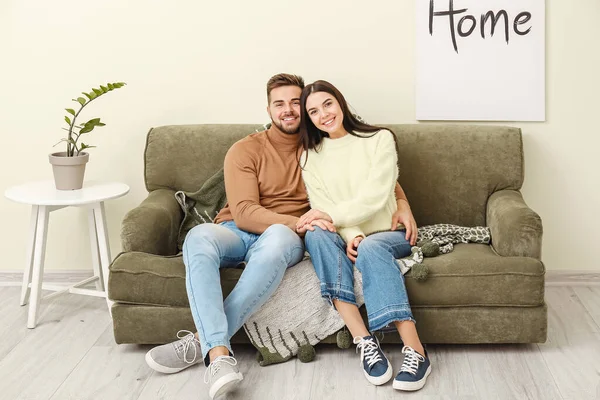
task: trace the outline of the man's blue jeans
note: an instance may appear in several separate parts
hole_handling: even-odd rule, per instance
[[[302,240],[298,235],[285,225],[272,225],[261,235],[251,233],[238,229],[233,221],[228,221],[221,224],[201,224],[190,230],[184,242],[183,251],[183,258],[186,269],[186,285],[190,306],[197,331],[204,359],[207,365],[209,350],[217,346],[226,346],[233,355],[229,340],[252,314],[261,307],[274,292],[282,280],[285,270],[301,261],[304,251]],[[220,268],[230,268],[235,267],[242,262],[247,263],[240,278],[233,290],[224,301],[220,281]]]
[[[362,273],[363,292],[370,330],[377,331],[396,321],[414,320],[409,303],[403,276],[395,260],[411,254],[411,247],[405,238],[406,233],[402,230],[372,234],[361,241],[358,248],[358,255],[355,266]],[[354,292],[353,265],[346,253],[346,242],[337,234],[315,227],[315,231],[307,231],[305,238],[306,248],[310,255],[317,274],[321,282],[321,295],[330,301],[335,299],[352,304],[357,305]]]

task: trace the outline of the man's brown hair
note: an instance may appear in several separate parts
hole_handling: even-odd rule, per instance
[[[281,73],[270,78],[267,84],[267,94],[269,104],[270,102],[270,94],[273,89],[284,86],[296,86],[300,88],[300,89],[304,89],[304,81],[302,77],[296,75]]]

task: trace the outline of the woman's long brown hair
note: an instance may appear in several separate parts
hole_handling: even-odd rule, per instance
[[[389,129],[368,124],[361,121],[351,112],[347,103],[343,95],[335,86],[328,82],[323,80],[318,80],[313,83],[308,85],[303,89],[300,100],[301,110],[301,121],[299,133],[299,144],[305,151],[312,150],[318,151],[321,143],[324,137],[330,137],[327,133],[318,129],[313,123],[308,114],[306,107],[306,102],[309,95],[316,92],[323,92],[331,94],[339,103],[343,113],[343,127],[351,135],[363,138],[372,136],[382,129],[385,129],[391,132],[394,140],[399,163],[398,145],[395,133]],[[373,134],[371,135],[361,135],[356,133],[360,133]],[[308,155],[305,160],[306,163]]]

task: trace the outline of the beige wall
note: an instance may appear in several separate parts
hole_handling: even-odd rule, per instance
[[[63,109],[83,90],[111,81],[125,81],[129,85],[93,103],[85,116],[102,118],[107,126],[90,134],[89,142],[99,147],[92,150],[86,179],[125,181],[132,189],[128,196],[106,203],[113,256],[120,250],[119,235],[121,217],[144,198],[142,158],[145,135],[150,127],[165,124],[202,123],[262,123],[266,121],[264,86],[270,75],[283,71],[301,74],[309,81],[320,78],[332,80],[345,94],[355,108],[370,121],[385,123],[414,123],[414,1],[265,1],[178,1],[168,2],[143,0],[90,2],[59,0],[51,2],[14,0],[0,2],[0,89],[2,149],[0,189],[27,181],[52,178],[47,156],[62,136]],[[563,1],[547,0],[547,123],[511,123],[523,128],[526,157],[525,199],[542,216],[545,230],[543,258],[549,270],[598,270],[597,248],[600,196],[599,130],[597,120],[600,110],[600,23],[600,2],[596,0]],[[86,217],[82,210],[69,208],[51,215],[46,269],[90,268]],[[29,208],[0,199],[0,270],[18,270],[23,267]]]

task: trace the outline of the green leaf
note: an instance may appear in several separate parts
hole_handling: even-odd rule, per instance
[[[91,98],[90,94],[86,93],[87,92],[82,92],[82,94],[83,94],[89,99],[87,100],[91,100]]]
[[[65,109],[67,112],[74,116],[76,115],[75,111],[72,109],[66,108],[68,109]]]
[[[83,127],[79,132],[80,135],[83,134],[91,132],[95,127],[95,125],[87,125]]]
[[[108,83],[107,85],[109,90],[113,90],[114,89],[114,85],[112,83]]]
[[[78,97],[77,100],[81,105],[84,105],[86,102],[86,100],[82,97]]]
[[[98,89],[94,88],[93,89],[94,93],[98,96],[102,95],[104,92]]]
[[[92,100],[96,98],[97,96],[98,98],[97,94],[92,91],[91,93],[90,91],[90,100]]]
[[[102,85],[100,85],[101,90],[105,93],[109,92],[108,91],[108,88]]]
[[[84,143],[81,143],[81,150],[83,150],[89,148],[94,148],[97,146],[91,146]]]
[[[69,117],[65,116],[64,118],[68,125],[71,125],[71,119],[70,121]]]
[[[94,118],[84,123],[83,126],[84,128],[87,127],[103,126],[106,125],[100,122],[100,118]]]

